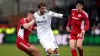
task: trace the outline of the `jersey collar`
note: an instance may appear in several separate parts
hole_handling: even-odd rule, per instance
[[[37,13],[39,16],[42,16],[39,10]],[[46,10],[46,12],[44,14],[48,12],[48,10]]]

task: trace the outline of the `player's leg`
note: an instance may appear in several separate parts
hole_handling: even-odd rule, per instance
[[[55,56],[59,56],[59,52],[57,47],[53,52],[54,52]]]
[[[78,39],[77,42],[77,46],[79,53],[80,56],[83,56],[83,46],[82,48],[83,39]]]
[[[53,51],[55,56],[59,56],[58,46],[56,40],[54,40],[53,44],[52,42],[52,47],[51,47]]]
[[[73,56],[77,56],[77,53],[75,48],[76,46],[76,35],[74,36],[75,35],[70,35],[69,38],[69,42],[72,55]]]
[[[76,42],[76,40],[72,39],[69,40],[70,47],[72,54],[72,56],[77,56],[77,53],[75,48]]]
[[[47,56],[51,56],[53,51],[51,50],[53,49],[49,48],[46,53]]]
[[[40,56],[40,54],[38,48],[36,48],[36,47],[31,45],[28,49],[28,54],[31,56]]]
[[[44,49],[47,56],[51,56],[53,52],[52,47],[51,49],[52,41],[53,40],[49,39],[49,37],[47,38],[42,39],[38,40],[40,41],[40,43]],[[52,37],[50,37],[50,38],[51,38]]]
[[[51,48],[50,47],[50,43],[48,43],[47,39],[44,39],[44,41],[42,40],[40,40],[40,43],[44,49],[47,56],[51,56],[52,52],[53,52]]]
[[[35,47],[26,42],[22,40],[23,41],[17,42],[17,47],[21,50],[23,51],[30,56],[39,56],[39,50]]]

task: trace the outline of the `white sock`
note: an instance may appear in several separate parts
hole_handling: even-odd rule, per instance
[[[59,52],[58,54],[55,54],[55,56],[59,56]]]
[[[47,56],[52,56],[52,54],[50,54],[46,53]]]

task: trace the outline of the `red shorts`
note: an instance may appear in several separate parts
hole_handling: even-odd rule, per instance
[[[22,39],[18,37],[16,41],[16,44],[19,49],[27,53],[30,53],[28,51],[28,47],[30,47],[32,45]]]
[[[84,40],[84,36],[80,37],[76,37],[79,35],[77,34],[70,34],[69,39],[71,40],[72,39],[76,40],[80,39]]]

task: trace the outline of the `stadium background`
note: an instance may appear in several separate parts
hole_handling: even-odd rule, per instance
[[[62,13],[68,15],[68,17],[68,18],[61,19],[60,18],[56,19],[58,18],[53,18],[52,20],[52,24],[51,26],[55,35],[55,37],[57,40],[57,42],[59,46],[60,55],[63,56],[68,55],[66,56],[71,56],[69,45],[68,43],[69,39],[68,38],[69,34],[70,33],[66,32],[66,25],[68,21],[68,19],[70,15],[70,13],[71,9],[75,8],[75,2],[78,0],[0,0],[0,56],[26,56],[24,55],[28,56],[26,54],[22,52],[17,49],[15,44],[16,38],[16,32],[17,24],[21,18],[26,17],[28,11],[31,10],[37,11],[38,10],[37,5],[39,1],[45,1],[47,5],[48,10],[51,10],[58,13]],[[100,56],[100,49],[99,51],[100,47],[100,0],[84,0],[85,3],[84,10],[88,13],[89,17],[90,25],[90,29],[86,32],[84,41],[83,46],[85,50],[84,52],[85,56]],[[40,50],[41,55],[44,56],[45,54],[43,49],[39,43],[36,33],[36,31],[32,31],[32,32],[29,37],[29,42],[39,48]]]

